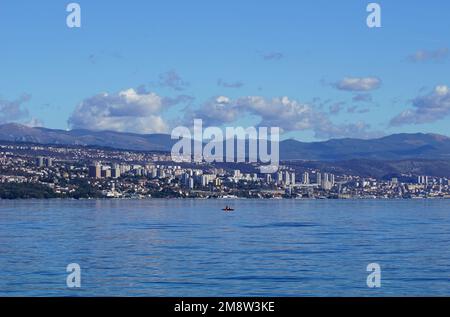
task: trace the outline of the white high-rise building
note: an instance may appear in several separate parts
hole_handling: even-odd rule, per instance
[[[203,187],[205,187],[209,185],[209,183],[213,182],[216,178],[216,175],[210,174],[205,174],[201,176],[201,183]]]
[[[111,170],[111,177],[114,178],[120,178],[121,174],[120,167],[118,164],[114,164]]]
[[[290,185],[291,184],[290,175],[288,171],[286,171],[285,174],[285,183],[286,185]]]
[[[321,187],[326,190],[330,190],[335,184],[335,177],[333,174],[325,173],[324,173],[322,182]]]
[[[429,179],[428,176],[419,176],[418,179],[418,183],[421,184],[427,185],[429,183]]]
[[[96,162],[93,165],[89,166],[89,177],[98,179],[101,178],[101,167],[100,163]]]
[[[291,175],[291,184],[294,185],[296,184],[296,176],[295,172],[292,172]]]
[[[304,172],[303,174],[302,183],[306,185],[310,184],[309,172],[308,174],[308,172]]]
[[[207,175],[202,175],[201,177],[201,181],[202,187],[206,187],[208,184],[208,179]]]
[[[282,184],[283,182],[283,174],[281,171],[277,173],[277,182],[278,184]]]
[[[322,184],[322,174],[319,172],[317,172],[316,177],[316,182],[320,187]]]

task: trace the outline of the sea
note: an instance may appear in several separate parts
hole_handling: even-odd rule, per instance
[[[284,296],[290,297],[323,296],[450,296],[450,200],[187,200],[151,199],[146,200],[0,200],[0,296],[54,296],[58,297],[135,296],[142,297],[221,296]],[[225,212],[221,209],[228,205],[233,208],[234,212]],[[75,278],[80,283],[74,287]]]

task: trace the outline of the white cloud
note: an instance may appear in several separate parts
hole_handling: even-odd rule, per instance
[[[340,90],[361,92],[362,91],[369,91],[377,89],[381,86],[381,79],[374,77],[347,77],[333,84],[334,87]]]
[[[156,133],[167,132],[168,128],[166,123],[161,114],[165,107],[175,103],[171,99],[172,103],[167,103],[165,99],[156,94],[151,92],[139,91],[131,88],[115,94],[104,93],[85,99],[78,105],[68,121],[69,127],[75,129],[110,130],[125,132],[146,133]]]
[[[443,85],[439,86],[438,85],[435,89],[436,94],[439,96],[447,96],[449,93],[449,88],[447,86]]]
[[[230,103],[230,98],[229,98],[225,96],[220,96],[216,98],[216,103],[222,104],[226,104]]]
[[[229,97],[223,96],[218,96],[210,99],[204,103],[200,109],[192,110],[194,109],[187,109],[184,120],[187,125],[192,124],[193,120],[199,118],[203,119],[205,125],[214,126],[219,126],[223,124],[230,123],[238,119],[240,114],[240,110],[236,106]]]
[[[238,98],[234,100],[224,96],[211,99],[198,109],[191,111],[185,119],[192,122],[194,118],[204,119],[205,125],[218,125],[231,124],[240,118],[250,115],[260,119],[258,125],[268,127],[279,127],[283,131],[313,131],[318,138],[332,138],[351,137],[365,138],[382,135],[381,133],[370,131],[370,126],[361,122],[354,124],[348,124],[338,125],[333,123],[330,119],[328,114],[317,110],[314,106],[297,101],[285,96],[269,99],[259,96],[250,96]]]
[[[404,111],[395,117],[390,122],[391,126],[399,126],[407,124],[417,124],[432,123],[441,120],[450,115],[450,90],[448,86],[445,85],[435,86],[435,89],[427,95],[415,98],[412,102],[413,107]]]

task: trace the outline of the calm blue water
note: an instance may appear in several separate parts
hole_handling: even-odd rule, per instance
[[[215,200],[79,201],[57,201],[0,201],[0,295],[7,296],[226,296],[361,296],[450,295],[450,201],[289,201],[243,200],[228,202],[238,210],[233,214],[220,211],[227,202]],[[75,290],[66,288],[66,265],[76,262],[82,268],[81,289]],[[382,266],[382,287],[376,290],[366,287],[367,265],[374,261]]]

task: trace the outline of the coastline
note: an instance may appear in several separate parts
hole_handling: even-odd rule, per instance
[[[416,201],[437,200],[450,201],[450,197],[425,197],[403,198],[392,198],[378,197],[370,198],[366,197],[356,198],[358,197],[350,198],[247,198],[243,197],[233,198],[219,198],[215,197],[207,198],[193,198],[185,197],[163,198],[158,197],[152,198],[147,197],[145,198],[82,198],[78,199],[72,198],[28,198],[6,199],[0,198],[0,201],[167,201],[171,200],[184,201],[206,201],[204,200],[213,201],[285,201]]]

